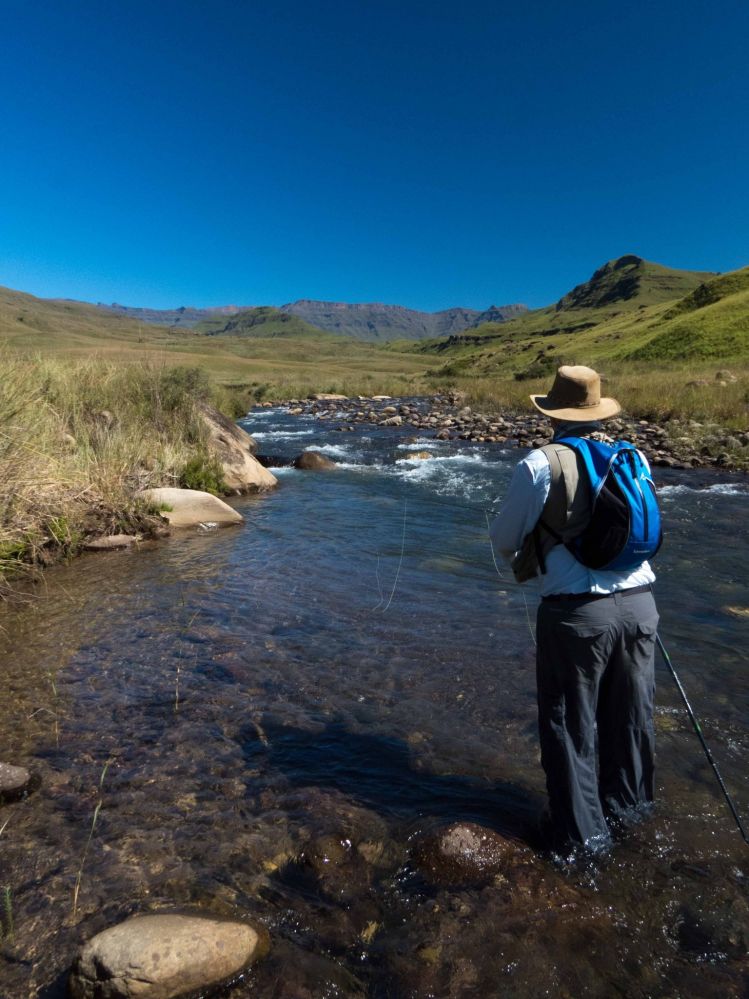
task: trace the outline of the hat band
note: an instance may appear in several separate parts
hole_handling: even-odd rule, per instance
[[[551,408],[592,408],[600,405],[600,400],[593,402],[574,402],[570,401],[558,402],[550,396],[547,396],[546,403],[547,407],[551,403]]]

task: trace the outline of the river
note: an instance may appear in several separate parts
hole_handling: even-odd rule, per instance
[[[314,445],[340,463],[333,473],[309,473],[281,467],[276,492],[235,501],[247,521],[238,529],[193,531],[131,551],[88,556],[50,571],[29,601],[0,609],[0,759],[32,768],[41,784],[26,800],[0,809],[0,885],[4,892],[6,938],[0,945],[0,995],[62,999],[68,969],[80,942],[131,913],[175,905],[248,915],[268,926],[273,949],[229,996],[326,997],[746,996],[749,992],[749,856],[662,663],[657,667],[657,814],[596,864],[569,866],[541,857],[484,884],[432,885],[411,862],[409,848],[425,831],[455,820],[471,820],[526,841],[545,794],[536,738],[533,631],[537,594],[516,587],[506,566],[493,564],[484,510],[502,493],[520,453],[495,445],[408,439],[408,429],[363,426],[353,433],[278,409],[261,409],[242,421],[265,453],[289,456]],[[658,478],[667,540],[655,563],[662,634],[736,804],[749,822],[747,596],[749,483],[738,476],[664,470]],[[427,449],[435,457],[409,460],[409,453]]]

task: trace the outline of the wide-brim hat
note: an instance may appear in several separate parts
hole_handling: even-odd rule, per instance
[[[613,398],[601,397],[600,384],[600,375],[594,370],[585,366],[571,366],[565,365],[558,369],[552,388],[546,395],[530,395],[531,400],[536,408],[545,415],[560,420],[579,422],[604,419],[617,415],[621,410],[620,404]]]

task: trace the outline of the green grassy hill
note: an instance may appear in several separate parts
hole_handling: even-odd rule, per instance
[[[22,348],[69,348],[90,346],[91,337],[106,345],[107,340],[113,340],[137,343],[144,336],[152,342],[176,338],[167,328],[150,325],[146,328],[138,321],[120,316],[90,304],[66,300],[44,299],[0,286],[0,338]]]
[[[729,360],[749,357],[749,268],[720,276],[700,272],[678,271],[628,255],[606,264],[555,304],[502,324],[485,324],[470,333],[426,342],[409,348],[441,359],[441,366],[430,370],[441,377],[483,377],[500,374],[521,379],[543,377],[562,363],[586,363],[619,362],[654,359],[677,361],[692,358]]]
[[[212,336],[257,337],[265,338],[309,336],[330,338],[334,336],[296,316],[274,307],[267,306],[244,309],[230,317],[220,317],[200,322],[194,328],[195,333]]]

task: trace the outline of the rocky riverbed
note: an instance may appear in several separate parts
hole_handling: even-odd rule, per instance
[[[314,415],[317,419],[337,424],[335,429],[343,433],[352,431],[362,424],[410,428],[422,434],[427,433],[439,440],[458,440],[481,443],[497,443],[525,449],[543,446],[551,440],[549,421],[541,415],[507,410],[489,414],[478,412],[465,404],[465,399],[459,394],[403,399],[376,396],[369,398],[319,394],[311,398],[286,400],[283,404],[291,415]],[[697,468],[716,468],[724,470],[749,470],[749,431],[738,433],[713,424],[672,420],[665,425],[629,418],[625,415],[605,422],[606,429],[613,437],[630,441],[645,452],[654,466],[680,469]],[[266,408],[279,403],[265,403]]]

